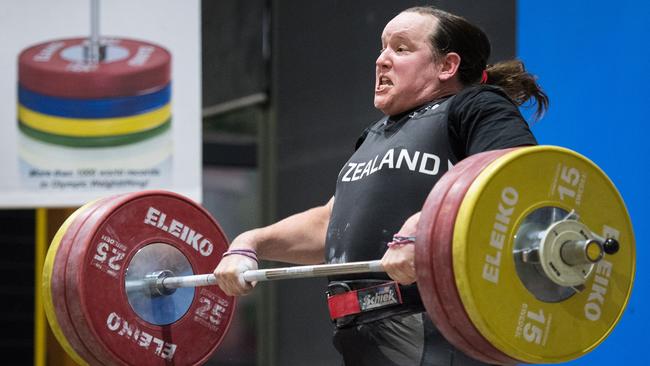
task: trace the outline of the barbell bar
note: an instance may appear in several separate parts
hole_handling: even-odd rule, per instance
[[[385,272],[380,260],[343,263],[295,266],[267,269],[250,270],[243,272],[241,276],[244,281],[249,282],[293,279],[323,277],[328,276],[380,272]],[[159,270],[146,275],[144,279],[127,281],[125,287],[127,293],[146,288],[150,288],[153,295],[165,295],[178,288],[209,286],[217,284],[217,280],[213,273],[182,276],[173,276],[173,273],[167,270]]]
[[[364,261],[344,263],[295,266],[268,269],[248,270],[241,274],[242,279],[247,282],[256,282],[332,276],[338,275],[385,272],[380,259],[371,261]],[[159,270],[146,275],[144,279],[127,281],[125,287],[127,293],[140,290],[144,288],[149,288],[152,295],[166,295],[178,288],[218,285],[217,279],[213,273],[182,276],[175,276],[170,270]],[[601,242],[594,239],[568,241],[562,244],[561,255],[564,262],[569,265],[580,265],[596,263],[603,258],[604,253],[613,254],[618,250],[619,243],[614,238],[607,238]],[[526,252],[526,258],[532,256],[531,252]]]
[[[417,285],[428,314],[445,337],[455,346],[473,358],[496,364],[566,362],[590,352],[612,332],[625,308],[632,289],[635,264],[635,250],[632,226],[624,204],[613,183],[593,162],[570,150],[549,145],[479,153],[460,162],[437,182],[424,204],[415,242]],[[216,220],[200,205],[181,195],[165,191],[143,191],[103,198],[82,207],[66,221],[52,243],[44,269],[44,292],[48,320],[63,348],[80,363],[115,365],[155,365],[169,363],[199,365],[208,361],[225,335],[233,315],[236,300],[219,289],[211,272],[229,246]],[[383,272],[379,261],[264,269],[244,272],[243,279],[249,282],[358,273]]]

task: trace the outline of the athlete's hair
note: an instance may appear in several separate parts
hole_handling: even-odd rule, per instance
[[[507,60],[491,65],[487,64],[491,51],[491,46],[487,35],[478,27],[472,24],[464,18],[429,6],[411,7],[403,11],[432,16],[438,20],[436,28],[430,36],[434,58],[438,59],[450,52],[456,52],[460,57],[461,61],[458,72],[459,81],[465,86],[482,82],[500,87],[504,90],[517,105],[522,105],[529,101],[537,104],[535,119],[540,119],[548,108],[549,100],[547,96],[538,84],[535,76],[527,72],[522,61],[518,60]]]

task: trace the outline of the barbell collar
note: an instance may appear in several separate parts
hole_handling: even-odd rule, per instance
[[[164,286],[164,281],[166,278],[173,277],[173,272],[169,270],[160,270],[152,273],[146,276],[145,280],[149,283],[151,295],[156,296],[164,296],[173,294],[176,290],[176,288]]]
[[[563,243],[560,249],[560,256],[565,263],[572,266],[596,263],[602,259],[604,255],[603,245],[597,239],[589,239],[585,240],[570,240]]]

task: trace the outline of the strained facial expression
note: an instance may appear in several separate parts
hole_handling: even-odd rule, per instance
[[[439,86],[437,78],[438,72],[435,64],[429,37],[435,26],[437,21],[435,17],[412,12],[406,12],[398,15],[387,24],[382,34],[382,50],[376,62],[376,78],[374,98],[374,106],[387,115],[395,115],[425,103],[433,99]]]

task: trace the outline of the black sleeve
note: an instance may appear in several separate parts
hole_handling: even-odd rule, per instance
[[[449,121],[449,131],[456,156],[460,159],[484,151],[527,145],[536,145],[537,141],[530,130],[527,123],[516,106],[501,89],[490,86],[480,86],[463,90],[455,96],[450,108]]]

